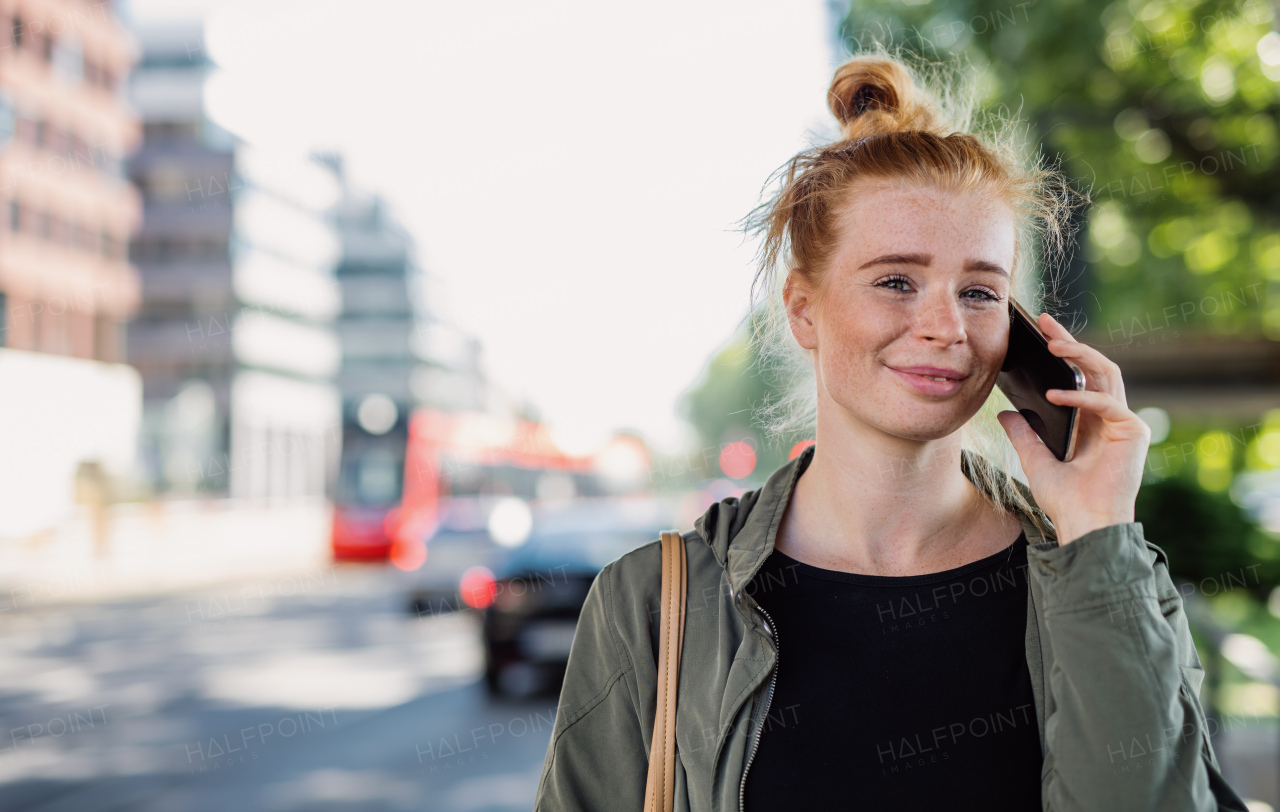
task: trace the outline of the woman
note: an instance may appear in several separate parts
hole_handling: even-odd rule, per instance
[[[1219,773],[1198,696],[1203,674],[1163,552],[1145,540],[1133,512],[1150,430],[1127,406],[1119,368],[1044,313],[1037,319],[1052,352],[1084,370],[1089,391],[1054,391],[1050,400],[1081,409],[1077,452],[1070,463],[1058,462],[1016,411],[996,415],[1031,487],[1006,474],[981,430],[1008,341],[1010,296],[1031,272],[1027,255],[1037,233],[1050,256],[1064,244],[1067,214],[1077,200],[1053,171],[1020,168],[1013,151],[947,126],[967,119],[926,94],[902,62],[878,52],[854,58],[837,71],[828,96],[843,136],[836,144],[803,152],[789,163],[778,192],[751,221],[765,233],[760,289],[781,293],[772,337],[805,354],[814,382],[790,403],[816,409],[815,443],[772,474],[760,489],[713,504],[686,535],[688,595],[676,722],[675,809],[726,812],[777,808],[1135,810],[1245,809]],[[582,610],[537,795],[536,811],[641,809],[655,708],[660,545],[654,541],[614,560],[595,580]],[[776,287],[772,270],[781,264],[788,272]],[[784,415],[775,429],[798,424]]]

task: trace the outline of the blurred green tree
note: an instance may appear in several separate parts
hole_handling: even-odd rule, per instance
[[[760,482],[789,459],[791,444],[768,440],[755,417],[760,406],[777,398],[781,394],[779,378],[764,369],[748,337],[749,324],[744,323],[729,342],[708,362],[701,378],[681,400],[682,415],[694,426],[703,447],[692,462],[708,476],[722,476],[716,461],[720,449],[728,442],[745,441],[752,446],[757,456],[756,468],[744,481]]]
[[[1241,587],[1260,601],[1266,601],[1270,592],[1280,580],[1280,542],[1252,523],[1224,492],[1210,492],[1199,486],[1191,476],[1183,475],[1145,484],[1140,490],[1136,505],[1136,520],[1142,523],[1145,537],[1168,553],[1171,576],[1192,581],[1200,591],[1211,596]]]

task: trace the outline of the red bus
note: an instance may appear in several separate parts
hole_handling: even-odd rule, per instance
[[[442,500],[454,493],[501,492],[528,498],[534,495],[539,476],[552,471],[583,480],[592,477],[594,457],[568,455],[556,446],[545,424],[526,420],[503,421],[486,414],[471,412],[446,412],[426,407],[415,410],[408,420],[382,435],[371,435],[353,423],[344,429],[342,456],[332,524],[332,553],[335,560],[389,561],[403,570],[416,570],[426,561],[426,541],[436,529]]]

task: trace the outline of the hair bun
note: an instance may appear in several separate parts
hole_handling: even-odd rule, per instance
[[[922,130],[936,130],[935,117],[929,105],[919,101],[913,79],[901,63],[892,59],[876,56],[853,57],[837,69],[828,93],[828,106],[839,123],[844,139],[851,140],[877,134],[907,129]]]

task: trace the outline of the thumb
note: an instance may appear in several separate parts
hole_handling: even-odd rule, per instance
[[[1018,456],[1024,471],[1031,477],[1031,470],[1058,460],[1034,431],[1024,416],[1017,411],[1005,410],[997,414],[997,419],[1005,430]]]

